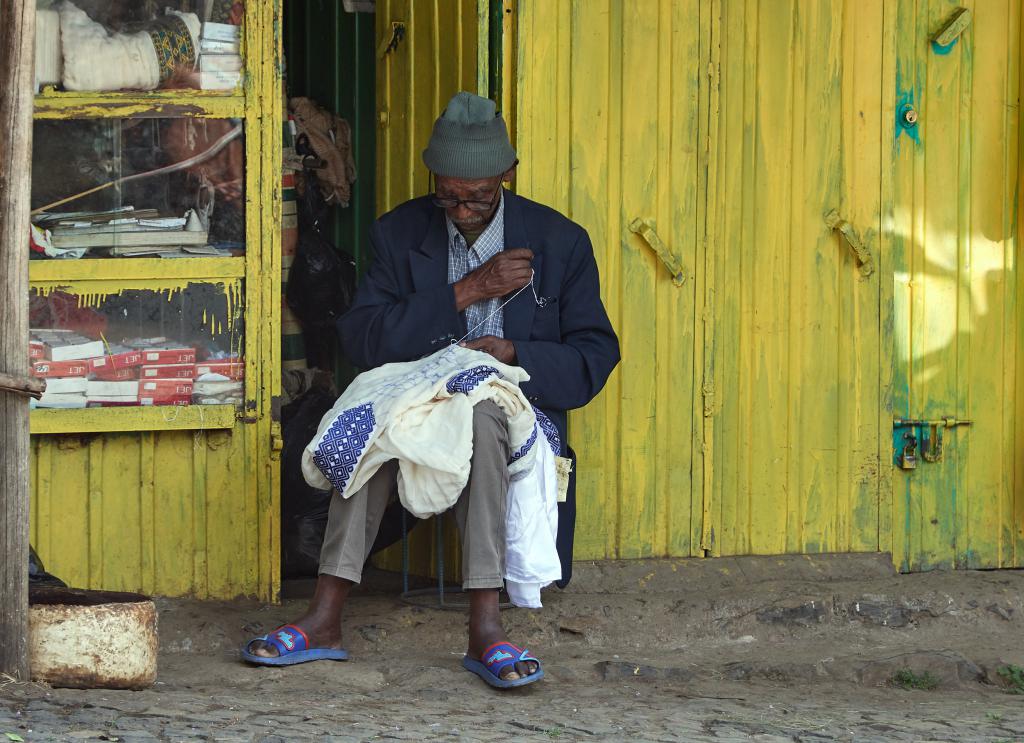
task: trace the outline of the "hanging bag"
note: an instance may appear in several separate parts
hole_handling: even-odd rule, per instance
[[[299,201],[298,219],[299,233],[295,259],[290,272],[286,292],[286,302],[302,324],[307,338],[334,337],[337,320],[350,308],[355,293],[357,277],[355,262],[350,255],[336,248],[321,232],[328,208],[311,173],[307,169],[303,174],[304,182]]]

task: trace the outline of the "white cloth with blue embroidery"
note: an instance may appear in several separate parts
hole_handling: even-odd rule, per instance
[[[530,378],[524,369],[500,363],[485,353],[453,345],[417,361],[386,364],[357,376],[321,422],[316,435],[304,451],[302,463],[304,477],[311,486],[322,489],[336,488],[344,499],[359,490],[386,461],[399,460],[399,496],[404,507],[420,519],[441,513],[453,506],[468,481],[472,451],[472,407],[480,401],[493,400],[507,415],[512,458],[508,469],[513,480],[525,474],[533,464],[537,435],[536,414],[517,384]]]
[[[473,405],[484,400],[491,400],[507,414],[511,454],[509,470],[511,480],[506,523],[506,580],[511,599],[519,606],[540,607],[540,588],[562,577],[555,545],[557,529],[557,482],[554,460],[561,446],[554,425],[528,402],[518,385],[530,377],[522,368],[505,365],[479,351],[452,346],[417,361],[387,364],[359,375],[322,420],[316,435],[303,452],[302,467],[306,482],[319,489],[335,488],[345,499],[359,490],[386,461],[399,460],[398,490],[401,503],[415,516],[424,518],[444,512],[454,505],[468,481],[471,464]]]

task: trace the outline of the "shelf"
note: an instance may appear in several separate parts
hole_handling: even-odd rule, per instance
[[[177,89],[148,92],[115,92],[93,93],[63,92],[48,90],[35,96],[35,110],[34,115],[36,119],[75,119],[141,117],[179,117],[186,116],[208,118],[244,118],[246,98],[239,90],[228,92]]]
[[[238,409],[233,405],[192,405],[188,406],[148,406],[105,408],[65,409],[35,409],[30,412],[30,434],[92,433],[97,432],[122,432],[156,430],[205,430],[234,428]]]
[[[231,278],[245,278],[246,258],[240,257],[150,258],[116,258],[35,260],[29,262],[29,278],[32,283],[70,281],[99,281],[185,279],[201,280]]]

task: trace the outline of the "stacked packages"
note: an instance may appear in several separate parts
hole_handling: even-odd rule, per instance
[[[203,353],[205,359],[197,362],[197,348],[164,337],[136,338],[117,345],[107,345],[105,341],[91,339],[71,330],[37,329],[31,331],[30,352],[33,375],[46,379],[47,387],[41,399],[32,403],[37,408],[73,408],[149,405],[241,404],[243,397],[244,360],[215,351]]]
[[[200,52],[197,65],[200,79],[200,88],[207,90],[233,90],[240,84],[242,71],[242,59],[240,53],[240,27],[232,24],[207,22],[202,24],[202,32],[200,40]]]

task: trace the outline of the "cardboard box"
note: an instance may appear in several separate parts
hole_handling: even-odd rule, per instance
[[[133,367],[120,369],[109,366],[91,372],[91,376],[94,380],[105,381],[125,381],[138,379],[138,367]]]
[[[196,349],[184,347],[153,347],[142,349],[143,359],[144,365],[179,364],[194,364],[196,360]]]
[[[44,395],[63,394],[75,394],[84,395],[87,388],[87,379],[83,376],[78,377],[56,377],[47,379]]]
[[[236,381],[244,379],[245,367],[244,362],[240,361],[222,360],[224,361],[206,361],[197,363],[195,371],[197,377],[207,374],[219,374],[224,376],[231,380]]]
[[[178,379],[154,379],[148,380],[144,379],[139,382],[139,397],[174,397],[191,396],[193,389],[193,385],[190,380]]]
[[[94,372],[103,369],[125,369],[140,366],[143,362],[143,356],[141,351],[119,347],[114,347],[106,354],[89,359],[90,369]]]
[[[195,394],[206,396],[241,396],[244,390],[243,383],[239,381],[196,381],[193,387]]]
[[[99,340],[92,340],[79,336],[71,336],[68,340],[47,342],[47,358],[57,361],[82,360],[89,359],[103,354],[104,350],[103,342]]]
[[[87,403],[86,396],[83,394],[44,393],[40,400],[30,399],[30,407],[39,408],[53,408],[76,409],[85,408]]]
[[[57,361],[41,360],[33,363],[32,372],[33,375],[41,378],[64,377],[76,377],[88,375],[89,367],[88,362],[83,360],[63,361]]]
[[[191,380],[195,378],[196,374],[196,364],[157,364],[153,365],[147,364],[143,365],[140,370],[140,379],[186,379]]]
[[[128,397],[137,398],[139,390],[139,381],[89,381],[87,385],[86,393],[90,401],[115,397]]]
[[[191,396],[179,396],[175,395],[166,397],[152,397],[144,396],[139,398],[138,404],[144,406],[165,406],[169,405],[176,406],[191,405]]]
[[[203,22],[201,29],[201,40],[206,41],[231,42],[237,42],[240,38],[240,26],[226,23],[208,22]]]

